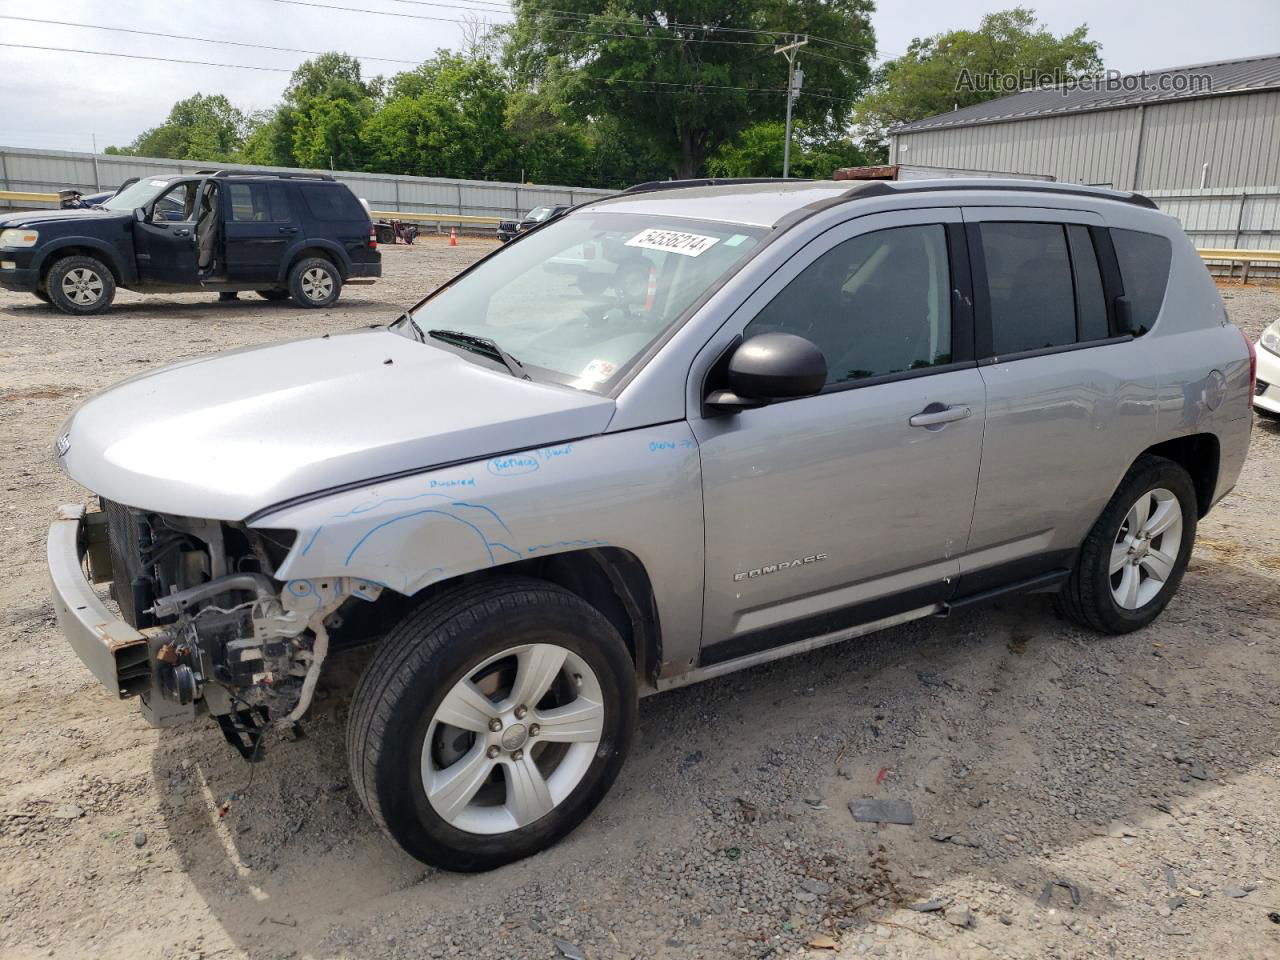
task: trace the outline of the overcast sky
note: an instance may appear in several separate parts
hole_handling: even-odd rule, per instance
[[[162,122],[173,102],[197,92],[225,94],[244,110],[262,109],[276,102],[292,68],[307,55],[0,19],[0,43],[131,53],[176,59],[284,68],[284,73],[38,51],[0,46],[5,105],[0,110],[0,145],[89,150],[96,135],[98,147],[129,142],[142,130]],[[317,5],[354,6],[411,15],[382,16],[268,0],[118,0],[107,5],[99,0],[0,0],[0,17],[28,17],[315,50],[339,49],[354,55],[419,62],[439,47],[458,47],[464,27],[455,21],[469,15],[458,7],[488,6],[495,22],[504,19],[495,0],[444,0],[437,6],[417,0],[307,0]],[[1052,5],[1025,0],[1058,35],[1086,22],[1109,68],[1137,71],[1280,52],[1280,1],[1269,0],[1076,0]],[[882,0],[873,20],[883,57],[901,53],[912,37],[976,25],[984,13],[1014,5],[1015,0]],[[367,74],[392,73],[411,65],[365,59]]]

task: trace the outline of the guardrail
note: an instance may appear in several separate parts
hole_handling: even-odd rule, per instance
[[[1197,251],[1201,258],[1206,261],[1226,261],[1229,265],[1228,278],[1234,278],[1235,263],[1242,263],[1241,283],[1247,283],[1251,262],[1280,264],[1280,250],[1259,250],[1236,248],[1204,248]]]

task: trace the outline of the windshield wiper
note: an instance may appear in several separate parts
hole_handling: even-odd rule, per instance
[[[503,363],[514,377],[527,380],[532,379],[523,369],[523,365],[491,339],[459,331],[443,329],[433,329],[426,332],[428,336],[496,359]],[[410,318],[416,329],[417,324]]]

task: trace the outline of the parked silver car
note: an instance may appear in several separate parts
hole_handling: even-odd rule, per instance
[[[1118,634],[1149,624],[1170,601],[1187,565],[1198,521],[1234,485],[1249,446],[1252,353],[1179,225],[1138,195],[1048,183],[949,180],[894,183],[789,182],[661,185],[586,204],[468,268],[388,327],[194,359],[123,383],[81,404],[56,439],[66,473],[101,498],[102,512],[67,506],[50,530],[49,561],[60,625],[80,657],[113,694],[135,696],[156,725],[211,714],[246,757],[260,759],[265,730],[299,721],[336,649],[374,645],[349,711],[351,781],[377,823],[415,858],[455,870],[482,870],[532,854],[574,829],[606,793],[628,752],[640,696],[1016,592],[1056,592],[1060,610],[1089,629]],[[110,582],[118,616],[85,581]]]

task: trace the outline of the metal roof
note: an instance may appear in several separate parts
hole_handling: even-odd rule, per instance
[[[1038,88],[1024,91],[951,112],[908,123],[891,129],[892,134],[977,125],[1023,119],[1113,109],[1139,105],[1201,98],[1229,94],[1280,89],[1280,53],[1237,60],[1194,65],[1118,76],[1103,76],[1089,86]]]

